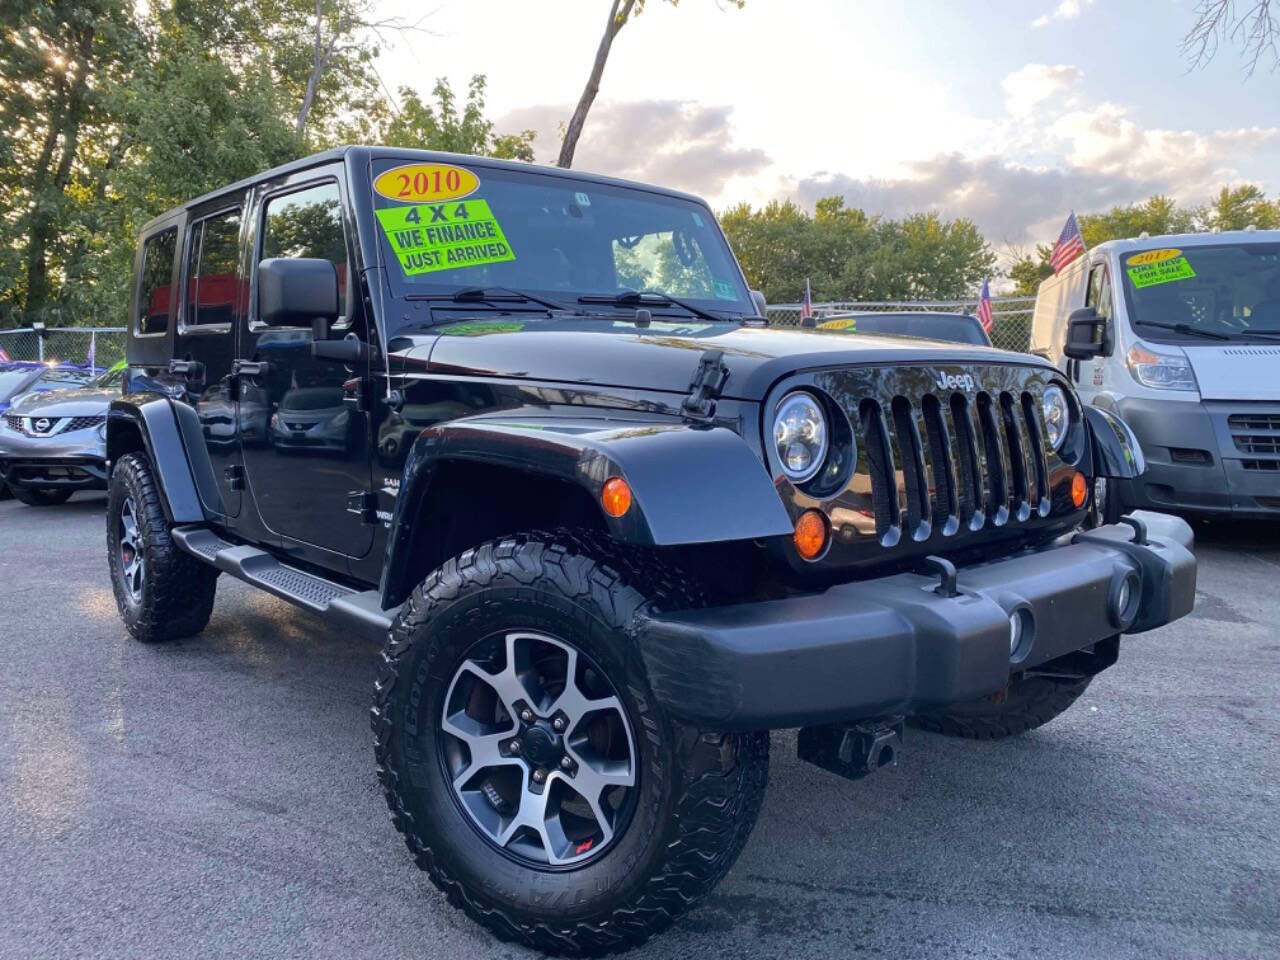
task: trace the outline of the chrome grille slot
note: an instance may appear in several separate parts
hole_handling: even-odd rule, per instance
[[[1030,499],[1026,453],[1022,429],[1015,411],[1013,397],[1007,392],[1001,392],[1000,399],[1001,420],[1004,430],[1011,470],[1012,484],[1010,507],[1013,509],[1018,520],[1026,520],[1030,514]]]
[[[895,437],[902,466],[902,485],[906,506],[906,526],[914,540],[926,539],[931,531],[932,514],[921,440],[911,402],[906,397],[898,396],[893,399],[891,406]]]
[[[955,449],[957,453],[958,497],[960,520],[972,529],[979,529],[984,521],[982,472],[976,432],[968,401],[962,394],[956,393],[951,396],[950,407],[955,439]]]
[[[929,394],[922,399],[921,407],[929,451],[929,461],[934,495],[933,506],[935,520],[946,536],[955,533],[959,527],[959,505],[952,444],[942,405],[936,396]]]
[[[877,533],[887,546],[889,541],[896,542],[900,523],[895,470],[887,423],[879,403],[871,400],[861,402],[859,410],[864,447],[870,474],[873,505]]]
[[[1050,505],[1049,500],[1048,469],[1045,448],[1044,432],[1040,424],[1041,409],[1029,392],[1023,392],[1021,396],[1023,413],[1026,426],[1028,443],[1034,468],[1035,488],[1034,493],[1033,508],[1042,515],[1047,514]]]
[[[992,399],[988,393],[982,392],[977,396],[978,430],[982,441],[983,459],[985,463],[986,495],[985,501],[988,514],[996,525],[1003,525],[1009,517],[1008,504],[1009,491],[1007,480],[1006,459]]]

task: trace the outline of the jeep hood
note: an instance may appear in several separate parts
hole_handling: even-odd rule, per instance
[[[606,318],[528,319],[517,315],[464,321],[397,336],[390,341],[392,372],[483,376],[687,393],[702,354],[718,349],[730,371],[723,396],[758,401],[778,379],[798,370],[869,365],[1003,363],[1044,367],[1048,363],[1032,356],[984,347],[906,338],[812,330],[747,327],[691,321],[672,322],[656,318],[648,328],[637,328],[632,322]]]
[[[1275,374],[1280,365],[1280,344],[1192,345],[1180,344],[1192,367],[1203,399],[1212,400],[1280,401],[1280,379]]]
[[[105,416],[110,402],[121,394],[119,389],[82,388],[30,393],[23,395],[12,403],[7,413],[14,416],[33,417],[46,416],[50,417]]]

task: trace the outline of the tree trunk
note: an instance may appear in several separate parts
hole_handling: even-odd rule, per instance
[[[302,134],[309,116],[319,84],[326,69],[337,39],[338,31],[336,25],[327,47],[323,47],[322,38],[323,15],[322,10],[322,0],[316,0],[313,52],[313,67],[306,86],[296,121],[295,131],[298,135]]]
[[[613,0],[607,25],[598,47],[595,59],[584,90],[568,125],[556,165],[562,168],[571,167],[578,140],[582,132],[587,115],[598,92],[603,71],[615,36],[630,16],[635,0]]]

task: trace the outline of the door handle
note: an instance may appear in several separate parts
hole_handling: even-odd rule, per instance
[[[232,375],[254,377],[263,376],[268,372],[269,366],[268,362],[264,361],[247,361],[236,359],[232,365]]]
[[[180,376],[189,381],[202,380],[204,373],[204,364],[198,361],[180,360],[170,360],[168,368],[169,373]]]

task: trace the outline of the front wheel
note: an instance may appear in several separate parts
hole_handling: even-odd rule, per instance
[[[18,485],[9,485],[14,497],[20,502],[29,506],[52,506],[64,503],[71,497],[74,491],[70,488],[48,487],[26,487]]]
[[[967,703],[952,705],[944,711],[916,716],[908,720],[913,726],[939,733],[968,739],[993,740],[1021,734],[1051,721],[1070,707],[1087,688],[1092,678],[1070,679],[1040,676],[1025,676],[1011,679],[1004,689],[991,696]]]
[[[599,954],[634,946],[664,928],[714,887],[741,853],[760,809],[767,776],[768,734],[726,734],[690,728],[667,716],[653,697],[630,632],[636,617],[657,606],[697,603],[675,571],[601,538],[578,535],[528,535],[484,544],[443,565],[416,590],[398,619],[383,655],[372,718],[379,772],[394,823],[420,866],[453,903],[500,937],[551,953]]]
[[[174,543],[149,463],[141,454],[129,454],[121,458],[111,474],[106,514],[108,558],[117,609],[129,632],[139,641],[153,643],[194,635],[204,629],[212,613],[218,570],[181,551]]]

